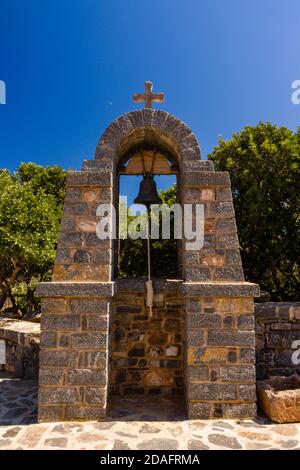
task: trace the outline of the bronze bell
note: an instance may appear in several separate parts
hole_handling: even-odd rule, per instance
[[[160,204],[162,203],[161,199],[158,194],[156,184],[151,174],[147,172],[140,184],[140,187],[138,195],[135,199],[134,202],[136,204],[142,204],[148,207],[152,204]]]

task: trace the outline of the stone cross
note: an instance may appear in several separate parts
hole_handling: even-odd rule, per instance
[[[145,92],[143,93],[137,93],[133,94],[133,101],[137,103],[145,101],[145,108],[152,108],[152,102],[160,102],[160,103],[164,101],[164,93],[152,93],[153,84],[149,81],[145,81]]]

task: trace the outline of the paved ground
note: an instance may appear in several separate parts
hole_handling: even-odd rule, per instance
[[[8,375],[0,372],[0,450],[9,449],[119,449],[141,449],[152,450],[163,449],[178,450],[189,449],[193,450],[218,449],[300,449],[300,424],[292,424],[280,425],[270,423],[266,418],[260,417],[256,420],[239,421],[233,420],[201,421],[197,420],[187,421],[184,415],[180,401],[174,403],[167,399],[152,398],[152,401],[131,399],[118,399],[113,405],[108,420],[104,422],[36,424],[36,385],[33,381],[13,379]]]

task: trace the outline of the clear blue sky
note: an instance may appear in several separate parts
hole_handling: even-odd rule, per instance
[[[295,130],[300,122],[300,107],[291,103],[291,82],[300,78],[300,0],[25,0],[0,0],[0,79],[7,83],[7,105],[0,105],[0,166],[14,170],[20,162],[31,161],[42,164],[57,164],[67,168],[79,169],[83,159],[92,159],[99,137],[109,123],[119,115],[142,106],[131,102],[131,93],[142,91],[144,80],[154,81],[154,91],[164,91],[166,95],[165,103],[159,106],[187,122],[196,134],[201,145],[203,158],[211,151],[220,134],[226,138],[246,125],[268,120]]]

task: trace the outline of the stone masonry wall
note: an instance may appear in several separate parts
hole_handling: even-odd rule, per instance
[[[112,189],[111,185],[112,177],[110,165],[103,165],[103,168],[88,172],[70,173],[67,178],[66,192],[55,263],[52,277],[52,281],[97,281],[106,282],[111,280],[111,240],[100,240],[96,233],[96,226],[99,220],[96,215],[97,206],[111,202]]]
[[[139,394],[145,394],[154,395],[180,392],[183,388],[182,352],[183,348],[182,313],[182,297],[175,293],[156,292],[154,298],[154,306],[151,318],[146,302],[145,294],[133,292],[118,292],[114,298],[114,309],[112,325],[112,388],[113,392],[120,395]]]
[[[245,417],[254,416],[256,412],[255,371],[254,327],[253,302],[252,298],[228,297],[202,297],[193,295],[187,295],[185,304],[186,312],[186,340],[187,344],[186,393],[190,419],[196,419]]]
[[[230,184],[229,174],[227,172],[201,171],[198,162],[193,162],[192,171],[188,172],[184,175],[182,193],[182,202],[186,204],[203,204],[204,208],[204,246],[199,250],[187,250],[183,251],[183,279],[187,282],[244,282],[244,276],[239,248],[239,244]]]
[[[110,310],[110,297],[104,294],[108,289],[106,285],[102,286],[84,283],[82,287],[74,283],[44,283],[39,286],[39,293],[43,295],[40,348],[39,395],[39,421],[50,421],[102,419],[106,416],[108,370],[108,325]]]
[[[300,350],[300,302],[268,302],[255,305],[256,335],[256,347],[257,379],[264,379],[275,375],[288,376],[294,373],[300,374],[300,364],[293,363],[292,356],[296,349]],[[299,340],[298,346],[293,348],[293,342]],[[300,352],[297,357],[300,359]]]

